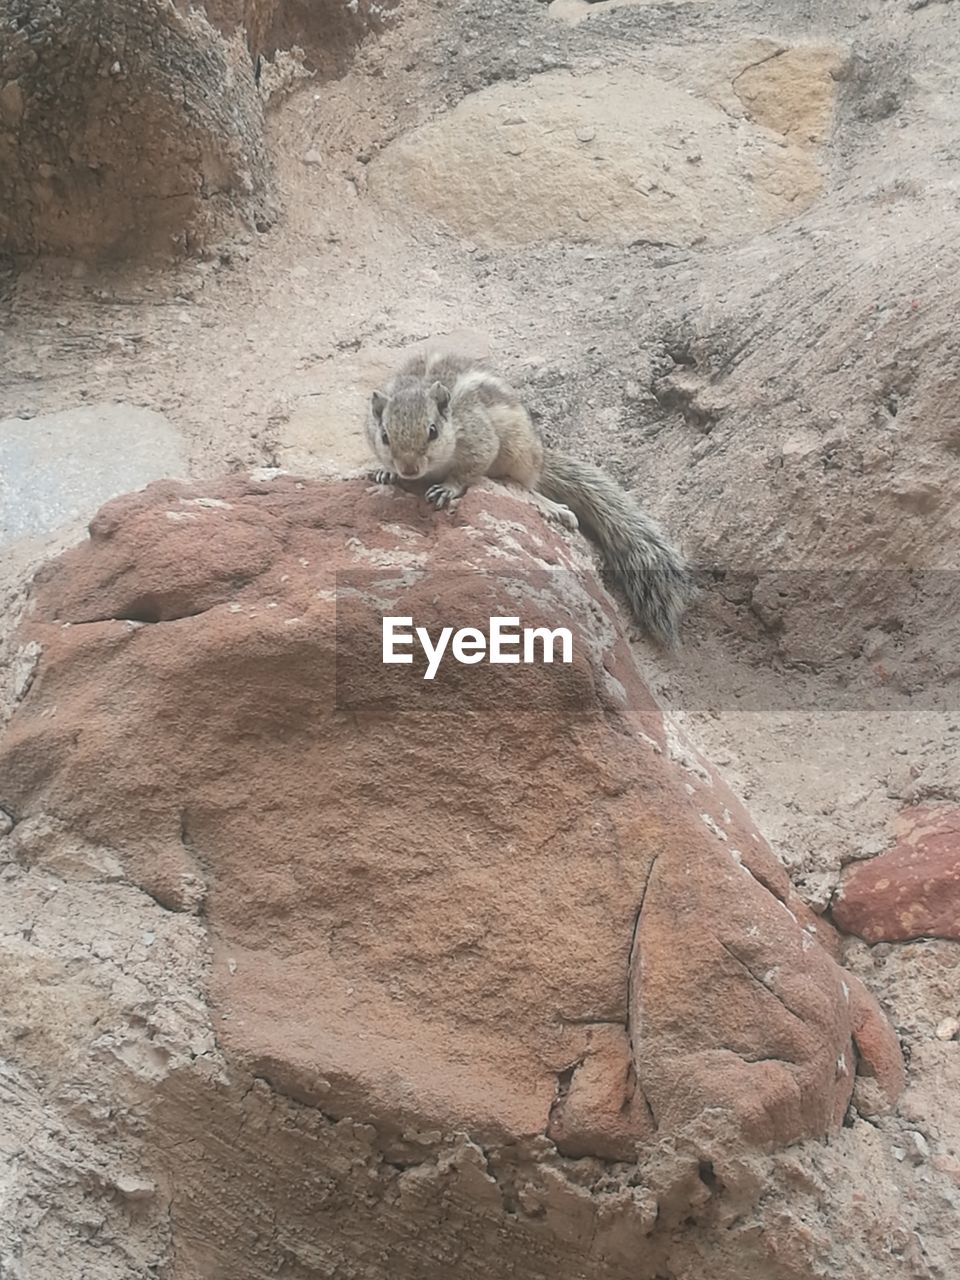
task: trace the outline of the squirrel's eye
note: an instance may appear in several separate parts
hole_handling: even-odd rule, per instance
[[[428,439],[432,441],[437,439],[439,434],[437,424],[430,424],[428,432]]]
[[[382,441],[384,445],[389,445],[389,440],[388,433],[384,430],[382,433]]]

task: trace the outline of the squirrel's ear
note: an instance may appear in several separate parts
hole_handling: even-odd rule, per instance
[[[430,394],[441,414],[445,413],[449,405],[450,399],[450,393],[447,387],[441,382],[435,382],[430,389]]]
[[[380,423],[385,408],[388,402],[388,397],[379,391],[374,391],[371,398],[371,408],[374,419]]]

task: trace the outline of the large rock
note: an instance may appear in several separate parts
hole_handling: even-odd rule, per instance
[[[24,537],[45,534],[77,520],[87,521],[106,500],[162,477],[187,473],[187,462],[183,439],[166,417],[152,410],[125,404],[102,404],[78,407],[29,419],[11,418],[0,421],[0,545]]]
[[[234,214],[263,225],[274,215],[260,101],[250,56],[239,35],[226,41],[199,9],[165,0],[73,0],[68,4],[33,5],[26,0],[8,0],[0,29],[0,248],[23,253],[49,252],[90,257],[169,256],[194,249]]]
[[[883,854],[851,866],[844,875],[832,905],[832,917],[841,928],[872,943],[934,937],[960,941],[960,811],[955,806],[924,806],[903,811],[898,821],[898,839],[894,846]]]
[[[484,244],[528,244],[558,240],[620,244],[647,241],[677,245],[729,242],[771,227],[812,203],[823,186],[808,128],[797,142],[793,115],[783,115],[788,137],[773,130],[782,121],[770,105],[780,81],[771,90],[761,77],[751,91],[764,117],[733,119],[721,105],[701,95],[703,70],[689,67],[674,82],[628,67],[577,75],[554,70],[522,83],[500,84],[471,95],[445,116],[397,140],[370,167],[370,190],[383,205],[401,216],[429,214],[459,233]],[[804,88],[817,102],[806,101],[804,119],[828,117],[834,94],[829,76],[812,77],[804,66]]]
[[[235,478],[209,488],[166,482],[108,504],[93,521],[90,540],[43,571],[22,641],[43,653],[0,747],[0,803],[15,823],[5,845],[16,888],[8,910],[37,921],[52,882],[110,922],[98,947],[119,954],[118,884],[135,896],[142,919],[122,952],[137,955],[154,933],[147,906],[190,924],[176,950],[177,1007],[168,1016],[153,967],[120,992],[140,1013],[108,1016],[78,994],[68,1010],[79,1031],[99,1020],[97,1062],[108,1052],[112,1142],[133,1121],[149,1172],[124,1175],[171,1234],[173,1280],[199,1274],[267,1275],[286,1239],[306,1277],[389,1257],[395,1276],[509,1274],[489,1267],[488,1223],[510,1224],[510,1258],[527,1276],[579,1276],[599,1256],[604,1276],[654,1276],[682,1219],[731,1223],[764,1182],[742,1162],[758,1152],[838,1131],[859,1072],[876,1107],[891,1104],[903,1082],[894,1035],[861,983],[836,965],[830,927],[806,912],[762,836],[713,768],[678,733],[644,688],[614,611],[578,548],[541,521],[529,503],[487,483],[468,493],[455,516],[437,516],[415,497],[354,482],[313,482]],[[483,625],[495,614],[572,630],[572,664],[442,666],[432,682],[415,666],[382,664],[382,615],[411,615],[423,627]],[[55,995],[20,1021],[37,1029],[25,1068],[63,1057]],[[212,960],[183,995],[183,958],[196,953],[196,920],[202,921]],[[30,929],[11,932],[23,985],[39,962]],[[411,1220],[432,1225],[430,1259],[406,1248]],[[207,1001],[215,1012],[216,1050],[196,1024]],[[232,1178],[211,1177],[228,1145]],[[17,1115],[34,1107],[20,1085]],[[755,1247],[734,1233],[723,1248]]]

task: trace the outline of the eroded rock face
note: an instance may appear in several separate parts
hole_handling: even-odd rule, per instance
[[[835,81],[842,71],[846,58],[836,47],[803,46],[790,49],[758,41],[757,56],[733,80],[732,87],[751,120],[797,143],[821,143],[826,140],[831,122]]]
[[[263,100],[255,78],[260,58],[299,47],[308,72],[322,76],[342,75],[363,37],[379,28],[390,6],[365,0],[212,0],[202,5],[171,0],[84,0],[39,6],[11,0],[0,33],[0,249],[27,254],[48,253],[89,258],[167,258],[197,251],[229,227],[268,229],[279,210],[264,133]]]
[[[386,14],[395,6],[395,0],[279,0],[203,0],[203,7],[214,24],[225,33],[243,32],[252,56],[272,57],[279,51],[297,47],[303,51],[306,67],[322,76],[343,74],[357,46],[368,33],[380,29]]]
[[[829,73],[842,61],[836,50],[780,51],[776,73],[753,67],[734,50],[717,76],[743,91],[733,102],[742,119],[732,120],[727,104],[703,95],[702,70],[680,69],[674,82],[634,69],[602,70],[579,75],[553,70],[521,84],[498,85],[472,95],[447,114],[393,143],[369,168],[373,196],[400,216],[425,212],[461,234],[486,245],[524,245],[560,240],[621,245],[644,241],[665,244],[723,243],[769,228],[810,204],[821,190],[822,178],[811,142],[821,139],[832,112],[833,86]]]
[[[262,138],[262,111],[249,56],[239,36],[226,42],[199,11],[180,12],[171,0],[79,0],[69,5],[34,6],[15,0],[0,48],[0,80],[4,85],[0,109],[0,247],[26,253],[48,252],[89,257],[170,256],[199,244],[215,225],[236,212],[265,225],[276,212],[270,196],[270,168]]]
[[[164,1193],[176,1202],[178,1276],[257,1251],[258,1225],[241,1214],[221,1236],[209,1230],[219,1192],[196,1189],[174,1155],[181,1140],[216,1148],[232,1125],[223,1080],[236,1072],[304,1107],[393,1175],[386,1204],[437,1205],[449,1188],[476,1213],[511,1216],[532,1241],[528,1275],[556,1274],[555,1248],[577,1275],[595,1244],[596,1204],[563,1157],[636,1162],[637,1174],[598,1227],[609,1275],[637,1274],[636,1241],[708,1204],[742,1156],[838,1129],[859,1071],[875,1108],[892,1103],[903,1082],[895,1036],[861,983],[836,965],[830,928],[806,912],[758,831],[716,772],[678,735],[642,684],[613,609],[577,548],[544,523],[529,504],[488,483],[468,493],[456,515],[439,517],[413,495],[372,490],[365,481],[312,483],[236,477],[211,488],[165,482],[108,504],[91,524],[91,540],[43,571],[22,642],[43,648],[33,680],[0,746],[0,805],[13,816],[13,861],[84,881],[131,881],[167,911],[204,921],[213,956],[208,990],[223,1067],[209,1078],[209,1104],[195,1074],[162,1071],[146,1106]],[[411,616],[423,627],[480,625],[512,611],[527,625],[571,628],[573,664],[442,666],[434,682],[422,680],[423,665],[383,666],[380,616]],[[318,1156],[315,1212],[335,1204],[352,1167],[350,1155]],[[288,1201],[304,1157],[264,1156],[269,1203]],[[40,833],[53,814],[60,834],[56,862]]]

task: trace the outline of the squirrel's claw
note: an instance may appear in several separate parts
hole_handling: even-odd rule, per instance
[[[398,480],[397,474],[385,469],[378,469],[369,473],[369,478],[375,483],[379,485],[389,485],[394,483]]]
[[[436,484],[429,487],[424,494],[425,498],[439,510],[446,508],[452,501],[461,496],[463,490],[449,485]]]

